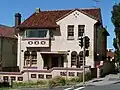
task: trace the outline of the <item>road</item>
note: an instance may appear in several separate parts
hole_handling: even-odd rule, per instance
[[[120,83],[118,84],[113,84],[102,86],[89,86],[81,90],[120,90]]]

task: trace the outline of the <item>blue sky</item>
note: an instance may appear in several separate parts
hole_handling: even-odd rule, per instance
[[[13,26],[14,24],[14,15],[16,12],[20,12],[22,15],[22,21],[26,19],[28,17],[34,12],[35,12],[35,9],[39,7],[42,10],[47,10],[64,9],[81,8],[91,8],[95,6],[99,7],[100,8],[101,8],[102,13],[103,25],[108,27],[107,28],[107,29],[110,34],[110,36],[108,38],[108,43],[107,47],[109,48],[113,48],[112,41],[113,43],[113,38],[115,37],[114,34],[114,28],[111,21],[111,14],[112,6],[116,3],[120,2],[120,0],[98,0],[101,2],[97,3],[93,2],[93,0],[1,0],[0,7],[1,14],[0,15],[0,24],[8,25],[9,26]]]

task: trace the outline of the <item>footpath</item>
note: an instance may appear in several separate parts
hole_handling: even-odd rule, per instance
[[[85,85],[88,86],[95,86],[106,85],[113,84],[120,83],[120,73],[118,74],[110,74],[106,76],[103,78],[96,78],[91,80],[87,82],[85,82]],[[82,86],[84,84],[82,83],[78,84],[76,85],[78,86]]]

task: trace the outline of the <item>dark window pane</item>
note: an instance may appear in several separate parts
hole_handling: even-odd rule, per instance
[[[84,30],[85,25],[78,25],[78,37],[81,36],[83,36]]]
[[[5,81],[8,81],[8,76],[3,76],[3,80]]]
[[[44,74],[38,74],[38,78],[43,79],[44,79]]]
[[[69,76],[75,76],[75,72],[69,72]]]
[[[51,79],[52,77],[52,75],[46,75],[46,79]]]
[[[30,30],[26,30],[26,37],[29,37],[27,38],[32,37],[38,37],[43,38],[47,36],[47,34],[48,30],[44,29],[34,29],[36,30],[32,29]]]
[[[60,72],[61,77],[62,76],[66,76],[66,72]]]
[[[31,74],[31,78],[36,78],[36,74]]]
[[[68,25],[68,36],[74,36],[74,25]]]
[[[23,81],[23,77],[18,77],[18,81]]]

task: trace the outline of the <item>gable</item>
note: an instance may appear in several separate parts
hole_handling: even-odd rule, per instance
[[[63,17],[57,20],[57,24],[60,25],[61,22],[65,24],[65,23],[70,24],[76,24],[77,23],[81,24],[90,23],[88,22],[92,23],[96,23],[97,22],[97,18],[96,20],[93,16],[89,16],[78,10],[74,10],[74,11]]]

